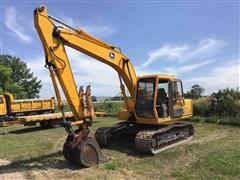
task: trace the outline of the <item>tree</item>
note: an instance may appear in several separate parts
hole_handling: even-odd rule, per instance
[[[115,96],[111,98],[111,101],[119,101],[123,98],[120,96]]]
[[[186,93],[185,96],[187,98],[197,99],[201,97],[202,97],[203,93],[204,93],[205,89],[199,85],[196,84],[192,86],[191,90]]]
[[[0,55],[0,65],[3,70],[3,73],[1,69],[1,71],[4,76],[2,77],[1,75],[1,83],[0,85],[3,92],[10,92],[14,94],[15,98],[34,98],[39,97],[39,93],[42,86],[41,83],[33,73],[30,68],[28,68],[26,63],[20,60],[20,58],[9,56],[11,55]],[[6,78],[2,80],[2,78]],[[8,78],[5,77],[7,76]]]
[[[11,78],[12,71],[11,68],[0,65],[0,92],[1,94],[5,92],[9,92],[13,94],[14,94],[15,98],[26,98],[27,95],[23,88],[19,85],[13,82]]]
[[[92,96],[92,102],[96,102],[97,101],[97,97],[96,96]]]
[[[213,115],[234,116],[240,116],[240,92],[239,88],[233,89],[226,88],[222,90],[220,90],[216,93],[212,93],[210,97],[211,103],[211,112]]]
[[[2,90],[2,91],[6,91],[7,87],[7,84],[11,82],[11,80],[10,76],[12,73],[12,72],[11,68],[10,68],[0,65],[0,86]]]

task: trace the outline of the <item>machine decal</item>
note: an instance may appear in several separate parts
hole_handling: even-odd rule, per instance
[[[109,53],[109,59],[110,57],[113,61],[115,57],[115,54],[112,52]]]

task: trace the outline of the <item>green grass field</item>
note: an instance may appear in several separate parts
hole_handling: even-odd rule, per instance
[[[135,152],[132,138],[122,139],[111,146],[107,149],[103,149],[104,156],[111,159],[107,162],[90,168],[85,168],[79,169],[79,167],[74,166],[65,161],[61,153],[62,147],[66,137],[66,134],[63,128],[51,129],[43,129],[37,126],[33,127],[14,126],[5,128],[5,135],[2,135],[4,130],[2,127],[0,136],[1,144],[0,149],[2,161],[10,160],[9,164],[2,164],[0,177],[5,174],[21,173],[21,177],[33,179],[102,179],[240,179],[240,127],[202,123],[194,123],[195,131],[195,135],[193,140],[187,143],[165,151],[155,156],[148,156]],[[98,122],[92,127],[93,131],[98,127],[113,124],[119,122],[114,118],[98,118]]]

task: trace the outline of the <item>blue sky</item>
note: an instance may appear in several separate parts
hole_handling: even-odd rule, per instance
[[[240,42],[239,31],[239,2],[235,1],[229,2],[208,2],[204,1],[200,2],[193,2],[187,1],[183,2],[108,2],[46,1],[48,13],[75,27],[80,28],[97,37],[122,49],[122,52],[131,59],[138,75],[159,73],[164,74],[172,74],[183,80],[185,91],[189,90],[192,85],[199,84],[206,89],[206,94],[228,87],[236,88],[239,84],[240,61],[239,40]],[[10,1],[1,1],[1,38],[0,42],[1,54],[8,54],[16,56],[27,62],[37,76],[42,80],[43,86],[40,96],[46,98],[55,94],[54,93],[48,72],[44,67],[44,55],[41,43],[33,24],[33,10],[43,2],[27,1],[22,2]],[[67,47],[68,55],[72,65],[77,85],[86,85],[91,84],[93,94],[99,96],[112,96],[118,94],[119,90],[119,84],[117,74],[109,67]]]

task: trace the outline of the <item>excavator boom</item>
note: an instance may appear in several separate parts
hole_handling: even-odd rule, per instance
[[[134,98],[136,89],[136,85],[137,79],[135,71],[130,60],[119,51],[119,49],[112,46],[90,35],[79,29],[75,29],[51,16],[48,15],[45,6],[36,9],[34,13],[34,18],[35,26],[42,42],[45,53],[46,59],[46,65],[52,67],[51,70],[52,77],[54,77],[53,72],[54,71],[57,78],[69,103],[71,109],[76,119],[80,119],[84,118],[84,113],[80,103],[78,99],[78,95],[76,86],[70,65],[69,60],[67,56],[66,51],[64,45],[68,46],[86,54],[110,66],[117,71],[120,81],[123,80],[130,94],[130,98],[124,97],[124,99],[129,111],[132,111],[134,102]],[[53,23],[54,21],[66,27],[65,28],[57,26]],[[121,86],[122,91],[126,90]]]

